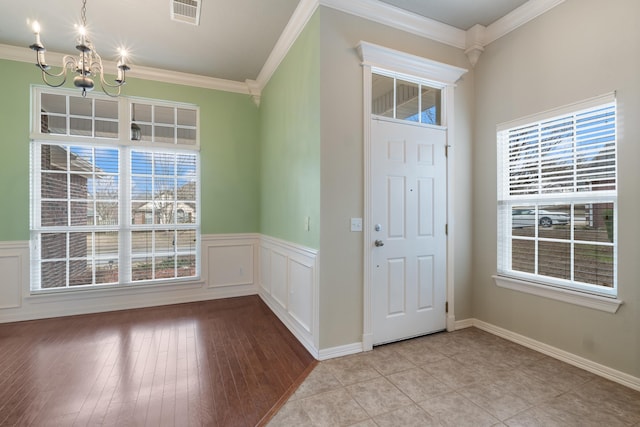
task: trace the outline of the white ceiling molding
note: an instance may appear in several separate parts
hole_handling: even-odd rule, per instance
[[[260,93],[264,88],[306,25],[319,5],[319,0],[300,0],[300,1],[281,35],[256,79],[257,87]]]
[[[566,0],[529,0],[521,6],[508,14],[489,25],[486,29],[486,33],[484,37],[485,46],[532,20],[542,14],[564,2]]]
[[[133,63],[132,70],[126,74],[130,77],[196,87],[245,94],[251,94],[251,93],[246,83],[197,75],[186,73],[141,66],[137,66]],[[35,63],[34,53],[26,47],[22,47],[0,44],[0,58],[21,62]],[[47,56],[48,62],[52,64],[62,63],[62,58],[64,54],[48,51]],[[106,69],[116,69],[116,63],[111,61],[103,61]]]
[[[256,79],[240,82],[210,77],[134,65],[128,74],[132,77],[177,84],[251,95],[255,103],[259,105],[262,91],[319,5],[328,7],[399,29],[403,31],[446,44],[464,50],[473,67],[483,51],[485,46],[565,1],[566,0],[530,0],[517,9],[486,27],[477,25],[466,31],[439,22],[374,0],[301,0]],[[5,45],[0,44],[0,58],[30,63],[34,63],[33,52],[27,48]],[[48,54],[52,63],[60,63],[63,54],[52,52]],[[107,67],[115,67],[115,63],[106,62]]]
[[[466,69],[435,61],[425,58],[366,42],[362,41],[358,44],[357,48],[363,64],[375,68],[379,68],[390,71],[417,77],[434,83],[434,87],[441,87],[453,85],[469,70]]]
[[[479,24],[477,24],[466,31],[466,39],[465,52],[470,62],[472,67],[474,67],[483,51],[486,44],[485,37],[486,31],[486,27]]]
[[[320,4],[337,10],[364,18],[426,38],[433,40],[462,49],[465,49],[465,31],[419,15],[400,9],[379,1],[367,0],[320,0]]]

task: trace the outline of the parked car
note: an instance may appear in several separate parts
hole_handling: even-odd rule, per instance
[[[562,225],[570,223],[570,215],[562,212],[556,212],[545,210],[538,210],[538,222],[541,227],[550,227],[553,225]],[[533,226],[535,223],[535,209],[514,209],[512,212],[512,227],[517,228],[529,226]]]

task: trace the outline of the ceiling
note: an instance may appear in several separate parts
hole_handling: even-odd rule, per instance
[[[125,46],[130,52],[132,67],[141,66],[187,73],[239,82],[256,79],[299,3],[308,3],[310,0],[199,0],[202,5],[199,26],[170,19],[170,0],[88,0],[86,16],[89,34],[97,50],[105,60],[115,60],[119,46]],[[36,19],[40,24],[42,41],[49,52],[74,53],[75,39],[74,24],[79,22],[81,2],[77,0],[20,0],[3,9],[0,19],[0,44],[26,47],[35,41],[28,22]],[[466,30],[476,24],[488,25],[531,0],[358,0],[367,2],[402,8],[413,13],[444,23],[461,30]],[[354,0],[330,0],[329,6],[342,2],[350,2]]]

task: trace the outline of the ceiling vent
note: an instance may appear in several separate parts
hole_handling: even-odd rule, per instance
[[[171,19],[176,21],[189,23],[195,25],[199,25],[200,18],[201,4],[202,0],[170,0],[171,6]]]

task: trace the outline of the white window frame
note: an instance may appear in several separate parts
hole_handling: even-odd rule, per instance
[[[31,294],[52,293],[120,287],[138,287],[142,285],[168,284],[200,281],[201,276],[200,231],[201,218],[200,203],[200,112],[196,105],[158,100],[128,97],[120,97],[116,99],[118,107],[118,132],[116,137],[112,138],[95,137],[91,135],[70,135],[69,122],[71,115],[67,109],[67,135],[45,133],[41,132],[41,94],[51,94],[74,97],[78,96],[78,92],[67,89],[55,89],[32,85],[32,109],[30,129],[31,153],[31,167],[30,171],[31,183],[30,207],[31,217],[31,264],[32,280],[30,286]],[[170,224],[167,228],[178,230],[188,229],[195,231],[196,240],[194,244],[195,266],[195,274],[186,277],[158,278],[147,280],[133,281],[131,275],[131,233],[135,230],[158,228],[151,225],[132,224],[131,213],[131,154],[134,150],[166,153],[195,155],[195,224]],[[119,201],[118,214],[119,224],[114,226],[83,226],[73,230],[71,225],[42,227],[40,221],[41,192],[40,185],[40,178],[43,172],[40,165],[40,147],[46,144],[110,148],[117,149],[119,154],[118,187]],[[99,231],[117,231],[119,235],[118,251],[119,279],[117,283],[80,285],[52,288],[40,288],[40,258],[39,235],[43,233],[69,232],[70,231],[84,232]],[[177,111],[183,109],[194,111],[196,115],[196,124],[182,125],[174,123],[175,142],[131,141],[131,107],[133,103],[173,108]],[[178,135],[178,128],[195,130],[195,140],[182,145]],[[100,100],[114,100],[103,95],[90,93],[86,98]],[[95,123],[95,117],[91,115],[90,119]]]
[[[497,152],[498,175],[497,179],[498,235],[497,273],[493,278],[498,286],[527,293],[563,301],[583,306],[615,313],[622,302],[617,299],[618,286],[617,281],[617,189],[609,189],[602,191],[576,191],[578,190],[550,193],[537,193],[525,192],[518,194],[509,184],[508,131],[579,113],[607,105],[612,105],[615,112],[615,92],[498,125],[497,130],[498,145]],[[580,244],[581,242],[574,239],[573,230],[574,215],[572,206],[583,203],[612,203],[614,215],[614,238],[612,243],[607,245],[613,247],[613,282],[612,287],[594,285],[571,280],[558,279],[548,276],[514,270],[511,267],[512,208],[525,205],[535,207],[558,204],[569,205],[571,236],[567,243]],[[534,224],[536,232],[534,241],[539,241],[537,215]],[[615,165],[615,181],[617,184],[617,159]],[[614,131],[617,146],[617,130]],[[573,267],[573,251],[570,259]],[[616,111],[616,127],[618,119]],[[614,148],[614,155],[618,148]]]

